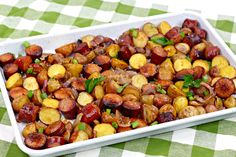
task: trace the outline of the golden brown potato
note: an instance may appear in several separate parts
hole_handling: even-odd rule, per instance
[[[44,122],[43,123],[48,125],[60,120],[61,116],[61,115],[58,110],[51,108],[46,107],[42,107],[39,112],[39,117],[40,121]]]
[[[106,49],[106,52],[110,57],[115,58],[118,56],[118,51],[119,53],[120,49],[119,45],[115,44],[113,44],[109,45]]]
[[[147,23],[143,25],[143,30],[145,34],[149,37],[153,37],[151,36],[158,34],[158,31],[154,24],[150,23]]]
[[[23,130],[22,133],[23,136],[25,139],[28,134],[37,132],[35,123],[30,123],[26,124],[26,125]]]
[[[172,62],[174,63],[176,60],[181,59],[185,59],[186,57],[186,55],[180,52],[178,52],[174,54],[171,58]]]
[[[9,93],[10,97],[14,99],[18,97],[23,95],[27,95],[28,91],[25,89],[21,87],[15,87],[13,88],[9,91]]]
[[[158,25],[158,29],[161,34],[165,35],[171,28],[170,24],[168,22],[164,21],[163,21]]]
[[[205,60],[198,59],[200,60],[195,60],[193,63],[193,68],[197,66],[203,67],[205,69],[205,73],[209,73],[208,72],[210,69],[210,67],[207,61]]]
[[[142,94],[141,99],[140,101],[144,104],[151,105],[153,105],[153,103],[154,95],[143,95]]]
[[[35,105],[41,106],[43,99],[42,101],[41,94],[41,90],[39,89],[35,90],[33,92],[33,98],[32,96],[31,100]]]
[[[38,73],[37,77],[37,81],[41,87],[45,84],[43,83],[48,80],[48,77],[47,72],[48,74],[47,70],[43,69],[45,70],[43,70],[39,73]]]
[[[21,75],[19,74],[21,73],[16,73],[12,75],[11,75],[6,82],[6,88],[9,90],[15,87],[23,86],[22,85],[23,83],[23,79]]]
[[[158,75],[158,79],[162,80],[171,81],[173,78],[174,77],[172,72],[168,69],[164,68],[160,67],[162,68],[159,68]]]
[[[174,74],[175,72],[174,67],[173,69],[173,64],[170,59],[171,58],[167,58],[166,60],[161,63],[160,67],[163,68],[164,68]]]
[[[175,45],[176,50],[182,53],[187,54],[188,54],[190,50],[190,46],[188,44],[184,43],[179,43]]]
[[[200,106],[196,106],[196,108],[198,111],[199,115],[207,113],[206,112],[206,111],[204,107]]]
[[[176,111],[174,107],[170,104],[166,104],[162,106],[159,110],[159,114],[166,113],[167,112],[171,112],[174,117],[176,117]]]
[[[159,44],[155,43],[152,41],[148,41],[147,44],[147,46],[145,46],[151,50],[156,47],[163,47]]]
[[[72,53],[75,48],[76,44],[74,43],[70,43],[65,45],[64,45],[56,49],[55,50],[56,53],[59,53],[65,55],[63,56],[68,56]]]
[[[145,122],[149,124],[155,121],[157,117],[158,113],[158,108],[155,106],[151,105],[143,104],[142,109],[143,107],[143,113],[142,115]]]
[[[144,76],[140,74],[137,74],[133,76],[131,80],[133,81],[131,82],[133,86],[139,88],[137,89],[141,89],[143,85],[147,84],[148,82],[147,78]]]
[[[188,99],[186,97],[182,96],[177,96],[179,97],[174,98],[173,105],[176,110],[177,113],[185,107],[188,106]]]
[[[224,102],[224,106],[227,108],[229,108],[236,107],[236,101],[234,96],[231,96],[227,98]]]
[[[199,115],[199,111],[195,108],[197,107],[189,106],[184,107],[182,110],[180,110],[178,114],[178,118],[182,119],[185,118],[191,117],[194,116]]]
[[[138,88],[131,85],[129,85],[123,90],[122,95],[131,94],[135,96],[139,101],[140,97],[140,90]]]
[[[192,67],[191,62],[185,58],[181,59],[177,59],[174,63],[174,68],[176,72],[177,70],[177,72],[182,70],[185,69],[191,69]]]
[[[99,124],[98,124],[95,126],[93,132],[94,130],[94,137],[99,137],[115,134],[116,132],[116,131],[111,124],[103,123]]]
[[[52,93],[53,92],[57,90],[61,87],[61,85],[59,81],[55,79],[49,79],[47,84],[47,88],[48,92]]]
[[[216,66],[220,69],[224,67],[229,65],[229,63],[227,59],[223,56],[222,55],[218,55],[212,59],[212,67],[215,66]]]
[[[70,74],[71,72],[72,77],[79,77],[81,72],[83,69],[83,65],[81,64],[74,64],[68,63],[70,64],[64,64],[64,65],[66,69],[66,72],[67,70]]]
[[[57,99],[49,98],[45,98],[44,100],[43,98],[42,104],[44,107],[48,107],[56,109],[59,107],[59,101]]]
[[[23,85],[23,87],[28,90],[33,90],[31,91],[39,89],[39,86],[37,81],[35,77],[28,77],[24,80]]]
[[[88,135],[85,131],[81,130],[79,131],[77,131],[73,132],[70,138],[70,142],[72,143],[80,141],[88,140],[89,139]]]
[[[189,92],[189,88],[183,88],[184,81],[177,81],[175,84],[176,87],[180,89],[184,92]]]
[[[140,31],[139,30],[137,37],[133,37],[133,42],[135,47],[142,48],[144,48],[146,45],[148,41],[148,37],[147,36],[144,32]]]
[[[103,97],[105,92],[104,91],[103,87],[100,85],[99,85],[95,86],[95,87],[92,94],[93,94],[93,96],[97,99],[102,99],[102,97]]]
[[[200,43],[194,46],[193,48],[199,51],[203,52],[205,50],[206,46],[207,45],[203,42],[201,43]]]
[[[82,42],[86,42],[89,48],[93,47],[91,45],[91,41],[94,40],[95,37],[92,35],[87,35],[82,37]]]
[[[220,69],[220,76],[223,77],[230,78],[231,79],[236,77],[236,71],[234,67],[232,66],[225,66],[225,67]]]
[[[94,51],[90,51],[89,54],[86,55],[87,59],[88,64],[89,63],[96,57],[96,53]]]
[[[66,72],[66,69],[64,68],[65,67],[59,64],[54,64],[50,66],[48,70],[48,76],[51,78],[59,79],[64,77]]]
[[[167,90],[168,95],[173,98],[180,96],[185,96],[185,93],[174,85],[170,85]]]
[[[139,53],[135,53],[137,54],[132,55],[129,61],[130,66],[134,69],[139,69],[147,63],[147,59],[146,59],[145,55]]]
[[[175,56],[173,55],[177,52],[175,47],[172,45],[167,45],[169,46],[165,46],[164,49],[168,54],[167,57],[170,57]]]
[[[93,98],[89,93],[85,92],[81,92],[78,97],[77,100],[78,104],[82,106],[86,106],[87,104],[92,102],[93,100]]]
[[[86,123],[83,122],[79,122],[74,129],[74,131],[78,131],[81,129],[79,129],[81,125],[83,127],[84,126],[83,130],[86,134],[87,132],[88,137],[91,138],[93,137],[93,131],[90,125]]]
[[[120,69],[124,69],[128,68],[128,65],[125,61],[117,59],[118,58],[112,58],[111,60],[111,64],[112,68],[117,69],[117,68]]]
[[[12,103],[13,110],[16,112],[19,112],[20,110],[25,104],[30,102],[29,98],[27,97],[29,96],[23,95],[21,96],[20,96],[14,99]]]

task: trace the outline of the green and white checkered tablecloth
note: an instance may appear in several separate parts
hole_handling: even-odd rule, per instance
[[[46,1],[44,0],[0,0],[0,41],[49,33],[65,32],[72,29],[107,23],[132,19],[166,13],[170,11],[167,5],[161,5],[156,2],[145,0],[56,0]],[[121,143],[79,153],[66,155],[67,157],[82,156],[96,156],[129,157],[134,156],[138,157],[151,156],[189,157],[236,157],[236,117],[230,119],[218,121],[206,124],[171,132]],[[13,131],[8,116],[2,97],[0,97],[0,157],[15,157],[28,156],[19,149],[15,143]],[[236,44],[232,42],[236,35],[236,24],[233,16],[218,15],[213,19],[208,19],[211,24],[215,27],[217,31],[226,42],[229,47],[236,53]],[[201,13],[201,9],[196,11]]]

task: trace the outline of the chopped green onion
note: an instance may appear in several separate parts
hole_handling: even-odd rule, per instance
[[[22,54],[18,54],[18,57],[24,56]]]
[[[135,121],[131,123],[131,127],[133,128],[137,128],[139,124],[138,121]]]
[[[192,62],[191,58],[188,56],[186,56],[186,59],[191,62]]]
[[[159,122],[155,121],[154,122],[149,125],[151,126],[159,124],[157,123]]]
[[[117,122],[112,122],[112,126],[116,129],[118,128],[118,126]]]
[[[43,133],[44,132],[44,128],[39,128],[38,131],[38,133]]]
[[[72,63],[74,64],[78,64],[78,61],[76,59],[72,59]]]
[[[84,131],[86,127],[85,123],[82,122],[78,124],[78,129],[82,131],[83,129]]]
[[[111,109],[106,109],[106,113],[110,114],[111,113]]]
[[[166,94],[166,91],[162,88],[160,84],[157,84],[156,91],[162,94]]]
[[[204,96],[208,96],[209,95],[209,91],[208,90],[204,90],[203,92]]]
[[[187,92],[186,95],[190,101],[194,100],[194,96],[193,98],[194,95],[193,92]]]
[[[190,101],[193,101],[195,99],[193,98],[195,97],[191,96],[189,97],[188,97]]]
[[[28,68],[26,72],[28,74],[34,74],[35,72],[34,73],[33,68]]]
[[[209,75],[204,75],[202,78],[203,83],[204,82],[208,82],[209,77],[207,76]]]
[[[200,84],[202,80],[200,79],[194,80],[194,79],[193,75],[190,75],[188,74],[184,76],[184,81],[183,88],[187,88],[191,87],[198,88],[201,86]]]
[[[173,41],[166,38],[167,37],[161,37],[155,36],[150,39],[150,40],[155,43],[158,44],[162,45],[163,46],[172,45],[175,43]]]
[[[183,39],[185,37],[185,33],[184,32],[180,32],[180,35]]]
[[[30,98],[30,100],[33,96],[33,91],[31,90],[29,90],[27,94],[28,98]]]
[[[130,29],[130,30],[132,37],[137,38],[138,34],[138,30],[136,29]]]
[[[37,64],[39,64],[41,62],[37,57],[34,62]]]
[[[86,91],[89,93],[91,93],[96,85],[102,82],[105,78],[106,77],[100,77],[98,78],[94,78],[86,80],[85,83]]]
[[[46,99],[48,97],[46,93],[44,92],[42,93],[40,94],[42,95],[40,95],[42,99]]]
[[[122,87],[121,85],[117,90],[117,93],[121,93],[128,84],[129,83],[125,83]]]
[[[31,44],[27,41],[25,41],[21,44],[25,47],[23,48],[28,48],[30,45]]]
[[[163,89],[162,88],[159,92],[162,94],[166,94],[166,91]]]

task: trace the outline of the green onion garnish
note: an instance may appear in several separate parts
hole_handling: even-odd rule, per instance
[[[25,41],[21,44],[25,47],[23,48],[28,48],[30,45],[31,44],[27,41]]]
[[[133,128],[137,128],[139,124],[138,121],[135,121],[131,123],[131,127]]]
[[[82,131],[83,130],[85,130],[85,126],[86,128],[85,123],[82,122],[78,124],[78,129]]]
[[[117,122],[112,122],[112,126],[116,129],[118,128],[118,126]]]
[[[28,98],[30,98],[30,100],[33,96],[33,91],[31,90],[29,90],[27,94]]]
[[[38,131],[38,133],[43,133],[44,132],[44,128],[39,128]]]
[[[47,94],[48,93],[42,92],[44,93],[40,93],[42,94],[40,95],[42,99],[46,99],[48,97]]]
[[[110,114],[111,113],[111,109],[106,109],[106,113]]]

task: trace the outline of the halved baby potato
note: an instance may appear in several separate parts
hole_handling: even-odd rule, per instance
[[[17,87],[22,86],[23,82],[23,79],[20,73],[16,73],[12,75],[11,75],[6,82],[6,88],[9,90],[15,87]]]
[[[148,41],[148,37],[147,36],[144,32],[140,31],[139,30],[138,35],[137,37],[133,37],[133,42],[135,47],[142,48],[144,48],[146,45]]]
[[[234,67],[230,66],[225,66],[225,67],[220,69],[220,76],[224,77],[229,78],[231,79],[236,77],[236,71]]]
[[[152,37],[153,35],[158,34],[158,31],[154,24],[151,23],[147,23],[143,25],[143,29],[144,33],[149,37]]]
[[[170,24],[168,22],[164,21],[163,21],[158,25],[158,29],[161,34],[165,35],[171,28]]]
[[[148,80],[147,79],[144,75],[138,74],[137,74],[133,76],[131,80],[132,80],[132,84],[133,86],[138,88],[141,89],[143,85],[148,84]]]
[[[175,47],[172,45],[167,45],[169,46],[165,46],[164,49],[168,54],[168,55],[166,56],[171,57],[177,52]]]
[[[218,55],[212,59],[212,67],[216,66],[220,69],[224,67],[229,65],[229,63],[227,59],[223,56],[222,55]]]
[[[148,41],[147,44],[147,46],[145,46],[151,50],[156,47],[163,47],[159,44],[155,43],[152,41]]]
[[[61,116],[61,115],[58,110],[57,110],[53,108],[46,107],[42,107],[40,111],[39,112],[39,117],[40,121],[44,122],[43,123],[48,125],[60,120]]]
[[[104,91],[103,87],[100,85],[99,85],[95,86],[95,87],[92,94],[93,94],[96,99],[102,99],[104,95],[105,92]]]
[[[210,71],[210,66],[208,62],[205,60],[198,59],[200,60],[195,60],[193,63],[193,68],[197,66],[203,67],[205,69],[205,73],[208,73],[209,69]]]
[[[59,101],[56,99],[50,98],[47,98],[43,99],[42,105],[45,107],[48,107],[56,109],[59,107]]]
[[[118,52],[120,51],[120,48],[118,44],[113,44],[109,45],[106,49],[106,52],[110,57],[115,58],[118,56]]]
[[[83,69],[83,65],[81,64],[77,64],[67,63],[69,64],[64,64],[65,67],[68,72],[70,72],[73,77],[79,77],[81,72]]]
[[[132,55],[129,61],[130,66],[134,69],[139,69],[147,63],[147,60],[144,54],[138,53],[133,55]]]
[[[70,43],[65,45],[64,45],[56,49],[55,48],[56,53],[59,53],[65,56],[69,56],[73,51],[75,47],[75,43]]]
[[[86,42],[89,48],[91,48],[91,42],[94,38],[94,36],[92,35],[87,35],[82,37],[82,42]]]
[[[36,125],[35,123],[30,123],[26,124],[26,125],[23,130],[22,133],[22,134],[25,139],[27,135],[33,133],[37,132]]]
[[[33,90],[32,91],[40,88],[39,87],[39,86],[37,81],[35,77],[27,77],[24,81],[23,83],[23,87],[29,91],[29,90]]]
[[[185,58],[181,59],[177,59],[174,63],[174,68],[176,72],[177,70],[177,72],[182,70],[185,69],[191,69],[192,67],[191,62]]]
[[[65,67],[59,64],[55,64],[51,65],[48,69],[48,76],[51,78],[59,79],[64,77],[65,75],[66,70]]]
[[[190,50],[190,46],[188,44],[184,43],[179,43],[175,45],[176,50],[182,53],[187,54],[188,54]]]
[[[77,100],[78,104],[82,106],[86,106],[87,104],[92,102],[93,100],[93,98],[89,93],[85,92],[81,92],[78,97]]]
[[[12,105],[13,109],[15,112],[19,112],[22,107],[26,104],[30,102],[29,98],[27,97],[29,96],[23,95],[21,96],[20,96],[16,98],[12,101]]]
[[[125,69],[128,68],[128,64],[124,61],[116,58],[112,58],[111,60],[111,64],[112,68],[117,69],[117,68],[121,69]]]
[[[93,132],[94,130],[94,135],[95,137],[99,137],[115,134],[116,132],[116,131],[112,125],[110,124],[104,123],[100,123],[102,124],[98,124],[95,126]]]

